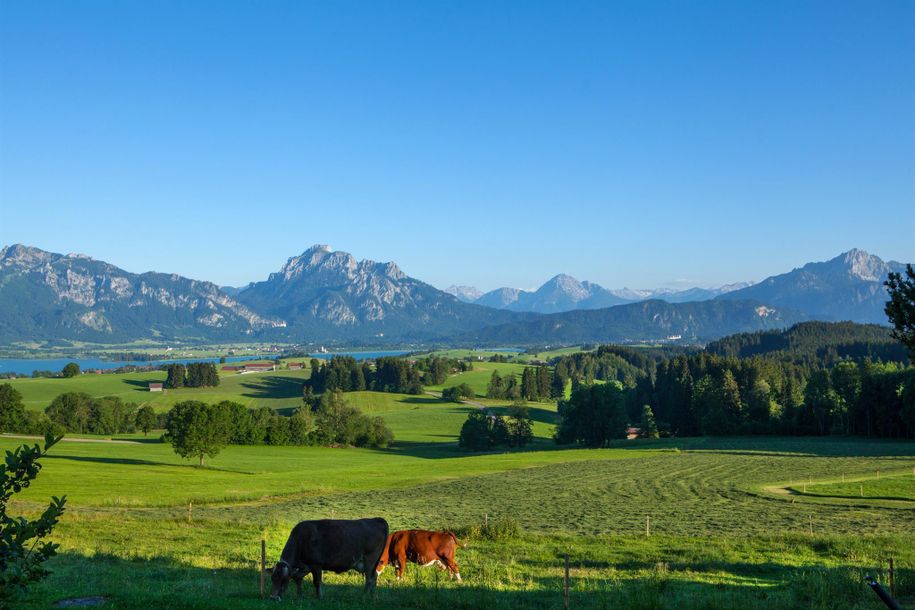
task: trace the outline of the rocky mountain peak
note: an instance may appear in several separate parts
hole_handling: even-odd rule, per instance
[[[0,249],[0,263],[4,266],[14,266],[26,268],[34,267],[49,262],[54,259],[56,255],[42,250],[38,248],[28,246],[21,244],[14,244]]]
[[[565,293],[571,297],[580,299],[589,296],[589,292],[585,286],[577,279],[567,274],[558,274],[545,283],[537,292],[555,291]]]
[[[856,248],[849,250],[832,261],[838,261],[845,267],[852,276],[865,281],[882,281],[887,272],[887,265],[878,257],[871,255],[865,251]]]

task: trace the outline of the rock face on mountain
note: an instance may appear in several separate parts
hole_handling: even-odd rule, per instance
[[[349,253],[331,250],[329,246],[317,245],[288,260],[279,272],[271,274],[267,280],[252,284],[238,294],[238,299],[252,309],[284,319],[290,325],[281,333],[295,339],[379,339],[418,340],[517,319],[517,314],[464,303],[453,296],[406,275],[393,263],[380,263],[368,260],[356,261]]]
[[[899,272],[904,271],[904,264],[893,261],[885,262],[878,257],[858,249],[853,249],[827,261],[806,264],[802,267],[783,274],[772,276],[754,285],[719,296],[718,300],[751,299],[761,301],[771,306],[795,309],[805,312],[810,318],[829,321],[846,320],[858,322],[887,324],[884,307],[888,297],[883,283],[890,271]]]
[[[283,324],[281,319],[257,314],[224,293],[214,284],[173,275],[157,273],[133,274],[83,255],[61,255],[22,245],[14,245],[0,249],[0,341],[7,343],[17,341],[38,341],[46,339],[76,339],[101,342],[127,341],[144,338],[186,338],[191,339],[237,338]]]

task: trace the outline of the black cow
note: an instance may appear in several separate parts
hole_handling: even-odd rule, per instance
[[[389,530],[387,522],[381,518],[355,520],[317,520],[300,522],[292,530],[280,558],[271,573],[271,599],[280,600],[291,579],[295,581],[298,593],[302,593],[301,584],[304,577],[311,571],[317,597],[322,598],[322,570],[329,570],[339,574],[354,569],[365,575],[365,591],[373,593],[377,578],[375,568],[386,545]]]

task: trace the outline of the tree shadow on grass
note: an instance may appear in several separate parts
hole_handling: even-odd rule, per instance
[[[242,396],[258,399],[296,399],[301,400],[303,393],[303,382],[302,378],[272,375],[262,375],[239,384],[248,391],[242,393]]]
[[[556,412],[537,407],[527,407],[528,414],[534,422],[550,424],[555,424],[558,417]],[[487,407],[487,411],[494,415],[499,415],[506,417],[511,414],[512,406],[498,406],[496,407]]]
[[[611,443],[609,448],[642,450],[649,449],[678,449],[691,452],[726,453],[730,455],[752,455],[768,457],[801,457],[910,458],[915,457],[915,442],[899,440],[838,437],[822,437],[736,436],[734,437],[694,437],[655,439],[618,440]]]
[[[74,461],[106,464],[158,466],[172,467],[177,468],[189,468],[198,469],[199,467],[193,463],[180,464],[148,460],[128,458],[121,458],[90,456],[81,456],[54,453],[46,455],[44,459],[57,459]],[[239,470],[214,467],[205,464],[203,470],[217,471],[238,474],[253,475],[258,473]]]
[[[158,380],[147,380],[125,379],[121,379],[122,383],[133,387],[134,391],[142,391],[151,394],[158,394],[149,392],[149,383],[154,382],[158,382]]]
[[[199,567],[161,556],[127,559],[103,552],[88,556],[65,551],[47,563],[52,575],[15,600],[16,608],[47,608],[64,599],[97,596],[108,597],[108,607],[144,609],[174,607],[215,608],[328,608],[338,609],[379,608],[479,608],[514,610],[518,608],[548,609],[563,608],[563,581],[560,556],[549,567],[551,573],[537,572],[515,579],[501,572],[507,567],[489,558],[463,559],[464,583],[449,582],[440,571],[409,565],[404,581],[396,582],[388,572],[381,575],[374,597],[364,594],[360,575],[324,573],[324,600],[316,600],[310,578],[306,577],[301,599],[291,584],[279,604],[260,599],[259,545],[252,539],[225,556],[200,558],[203,562],[232,567]],[[775,564],[758,573],[758,567],[722,562],[720,571],[705,577],[691,565],[677,566],[641,563],[607,565],[607,573],[600,573],[604,566],[583,566],[573,562],[568,606],[576,609],[615,608],[735,607],[754,609],[781,607],[879,607],[873,594],[863,582],[863,569],[849,566],[796,568]],[[911,601],[914,570],[900,570],[897,577],[901,603]],[[532,565],[523,557],[517,559],[518,569]],[[268,568],[276,558],[268,555]]]
[[[403,398],[399,401],[407,404],[428,405],[438,405],[447,404],[437,397],[412,395]]]

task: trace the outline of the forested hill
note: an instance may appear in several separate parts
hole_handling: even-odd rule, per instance
[[[775,309],[754,301],[710,301],[683,303],[668,303],[657,299],[643,302],[595,310],[578,310],[540,316],[533,319],[490,327],[456,337],[457,342],[483,344],[564,344],[658,340],[678,337],[683,340],[699,342],[735,333],[787,327],[805,319],[802,313],[785,309]]]
[[[829,365],[841,359],[851,359],[858,360],[866,358],[888,362],[907,362],[907,353],[905,347],[893,338],[889,327],[871,324],[859,324],[851,322],[803,322],[784,330],[772,330],[735,334],[710,343],[706,346],[706,352],[727,357],[749,357],[763,355],[776,355],[788,359],[795,359],[813,357],[825,365]]]

